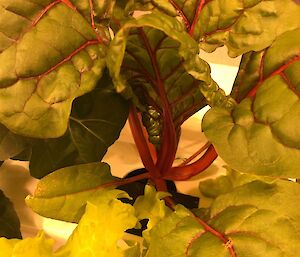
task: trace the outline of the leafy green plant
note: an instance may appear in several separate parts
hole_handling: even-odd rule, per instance
[[[40,215],[79,224],[63,247],[53,252],[53,241],[40,232],[35,238],[7,239],[12,237],[20,238],[19,223],[8,199],[3,195],[0,200],[0,249],[1,257],[38,256],[46,257],[97,256],[194,257],[198,256],[215,257],[295,257],[300,255],[300,185],[288,179],[300,177],[300,2],[296,0],[102,0],[0,0],[0,160],[13,159],[29,161],[31,175],[40,179],[34,194],[26,198],[27,205]],[[117,178],[111,175],[109,164],[100,162],[110,145],[115,142],[127,119],[144,168],[130,173],[126,178]],[[199,57],[199,51],[211,52],[225,44],[230,57],[243,56],[231,94],[227,95],[211,77],[209,64]],[[209,141],[204,147],[178,167],[174,163],[183,123],[207,104],[212,108],[203,117],[202,128]],[[200,183],[200,203],[195,205],[193,198],[177,193],[173,182],[187,180],[202,172],[212,164],[218,155],[228,164],[227,175]],[[125,230],[129,233],[141,233],[144,241],[124,237]]]

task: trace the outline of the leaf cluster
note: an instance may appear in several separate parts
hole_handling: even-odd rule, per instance
[[[53,251],[53,241],[40,232],[35,238],[21,239],[20,224],[10,201],[0,192],[0,257],[38,256],[47,257],[97,256],[132,257],[195,257],[199,256],[216,257],[294,257],[300,255],[300,210],[296,204],[299,200],[299,184],[292,181],[300,178],[300,2],[296,0],[108,0],[101,1],[86,0],[0,0],[0,165],[7,159],[29,161],[30,174],[40,180],[33,195],[26,198],[27,205],[42,216],[79,224],[63,248]],[[112,175],[109,164],[100,162],[109,148],[118,138],[128,120],[134,141],[143,164],[142,169],[131,172],[123,179]],[[210,65],[198,55],[200,51],[212,52],[223,46],[227,47],[229,57],[241,56],[241,63],[232,90],[229,95],[212,79]],[[199,151],[179,165],[174,162],[181,137],[181,126],[193,115],[207,105],[211,107],[202,120],[202,129],[208,141]],[[201,182],[199,186],[200,199],[179,193],[174,182],[187,180],[205,171],[219,155],[227,163],[227,175]],[[139,234],[144,240],[124,236],[126,232]]]

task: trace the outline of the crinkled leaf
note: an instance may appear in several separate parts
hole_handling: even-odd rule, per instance
[[[159,143],[162,132],[162,126],[166,130],[174,125],[176,130],[184,121],[202,107],[208,102],[213,105],[217,103],[226,105],[228,101],[224,94],[210,77],[210,69],[207,63],[200,59],[198,55],[198,45],[185,31],[183,26],[175,19],[163,14],[150,14],[145,15],[138,19],[129,21],[119,30],[111,44],[108,57],[108,66],[115,85],[118,91],[123,93],[126,97],[133,97],[135,102],[143,112],[144,123],[148,130],[152,142]]]
[[[300,9],[300,5],[294,0],[259,0],[192,0],[188,1],[182,0],[156,1],[140,0],[136,2],[152,3],[152,8],[156,8],[162,12],[173,16],[177,15],[185,26],[187,31],[200,43],[200,47],[206,51],[211,52],[218,47],[225,45],[228,47],[229,55],[233,57],[252,51],[258,51],[263,49],[270,45],[276,37],[285,32],[296,28],[300,26],[300,19],[299,15]]]
[[[87,203],[86,213],[85,213],[77,227],[67,242],[65,246],[56,253],[56,257],[90,256],[105,257],[109,256],[118,257],[124,257],[128,256],[136,257],[140,256],[140,251],[137,251],[137,242],[133,246],[127,245],[123,242],[127,248],[123,249],[118,245],[119,240],[124,236],[124,231],[135,226],[137,222],[134,209],[131,205],[123,203],[115,199],[99,199],[95,201]]]
[[[235,188],[232,192],[219,196],[212,205],[209,219],[205,222],[196,218],[187,210],[182,207],[177,207],[174,213],[170,215],[157,224],[150,232],[151,239],[148,251],[146,256],[174,257],[181,256],[197,257],[201,256],[212,257],[246,257],[250,256],[261,257],[294,257],[299,252],[300,234],[300,208],[289,203],[299,201],[300,185],[294,182],[277,180],[276,182],[268,183],[261,181],[254,181]]]
[[[2,237],[0,238],[0,242],[1,256],[4,257],[11,257],[13,252],[14,246],[21,240],[17,239],[9,239]]]
[[[149,242],[149,232],[157,223],[168,215],[169,215],[171,211],[165,204],[164,200],[161,199],[165,197],[170,195],[169,194],[164,192],[156,192],[156,191],[153,186],[146,185],[145,188],[145,192],[143,196],[139,196],[136,200],[134,204],[135,212],[136,210],[136,215],[139,220],[147,219],[149,220],[147,224],[147,229],[143,231],[143,236],[146,241]]]
[[[300,176],[300,136],[299,132],[300,118],[300,81],[298,75],[300,71],[300,29],[285,33],[279,37],[264,53],[260,63],[255,72],[248,75],[239,74],[247,81],[252,84],[250,92],[242,82],[240,85],[241,91],[245,89],[252,98],[247,98],[230,111],[218,108],[212,108],[204,118],[202,127],[209,140],[213,143],[221,157],[233,168],[242,172],[251,173],[260,175],[299,178]],[[253,55],[254,63],[258,63],[255,59],[258,55]],[[241,78],[237,81],[242,81]]]
[[[79,164],[101,161],[107,150],[119,136],[121,130],[125,124],[128,114],[128,103],[120,96],[116,93],[112,87],[111,81],[102,79],[96,89],[89,93],[76,99],[73,104],[67,133],[62,137],[54,139],[36,140],[33,141],[32,154],[30,160],[30,172],[34,177],[39,178],[43,177],[53,171],[68,166]]]
[[[10,131],[4,126],[0,124],[0,160],[4,161],[5,160],[18,154],[23,151],[26,145],[24,138],[15,134]]]
[[[60,136],[66,132],[72,102],[75,98],[92,90],[101,76],[105,61],[106,48],[103,43],[103,39],[95,31],[93,27],[77,9],[67,0],[56,1],[44,0],[37,3],[23,0],[17,1],[0,0],[0,60],[1,64],[0,73],[0,122],[13,132],[32,137],[44,137],[48,138]]]
[[[64,246],[60,248],[57,252],[53,253],[53,246],[54,240],[50,239],[46,239],[44,233],[40,232],[35,238],[28,238],[23,240],[0,238],[0,249],[1,257],[77,257],[90,256],[105,257],[109,256],[118,257],[137,257],[141,256],[141,251],[139,243],[135,241],[119,241],[123,238],[125,229],[134,227],[137,222],[134,208],[130,205],[122,203],[116,199],[103,197],[94,199],[87,203],[86,211],[83,216],[78,225]]]
[[[139,196],[136,200],[134,204],[134,208],[136,209],[136,214],[137,218],[141,220],[144,219],[159,220],[163,218],[168,214],[170,213],[170,209],[167,208],[163,200],[162,199],[167,196],[169,196],[169,194],[165,192],[156,192],[155,188],[149,185],[145,185],[145,192],[143,196]],[[156,223],[158,222],[154,222],[154,224]],[[149,225],[148,223],[148,227],[149,229]]]
[[[126,197],[122,191],[118,190],[107,190],[115,188],[118,184],[118,179],[112,176],[110,172],[110,167],[105,163],[90,163],[64,168],[54,172],[48,175],[39,181],[33,196],[27,196],[26,201],[27,205],[40,215],[47,217],[72,222],[78,222],[85,210],[86,202],[94,198],[101,197],[109,199],[114,198],[118,196],[122,196]]]
[[[41,232],[34,238],[28,238],[21,240],[0,238],[0,243],[1,257],[53,257],[53,250],[54,240],[50,239],[46,239],[45,234]]]
[[[0,237],[13,238],[22,238],[20,230],[20,223],[17,215],[14,209],[13,205],[10,201],[4,194],[0,189]]]

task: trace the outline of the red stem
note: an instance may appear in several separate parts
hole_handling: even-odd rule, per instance
[[[73,10],[76,10],[76,6],[75,8],[69,0],[57,0],[52,2],[46,6],[45,7],[37,16],[34,21],[32,21],[31,25],[34,26],[40,21],[40,20],[51,8],[60,3],[63,3]]]
[[[120,180],[121,181],[111,182],[111,183],[114,186],[119,186],[128,184],[138,181],[145,179],[149,179],[150,177],[150,175],[148,171],[147,173],[145,173],[132,177]],[[109,183],[103,185],[105,185],[105,186],[109,184],[111,184]]]
[[[286,70],[289,66],[298,61],[300,61],[300,54],[297,55],[292,58],[286,63],[270,74],[266,77],[263,76],[263,68],[265,57],[266,52],[261,60],[260,79],[256,85],[251,89],[247,95],[247,97],[253,97],[255,96],[258,89],[264,81],[274,76],[279,75]]]
[[[59,3],[61,3],[61,0],[57,0],[53,2],[48,5],[38,14],[36,18],[32,21],[31,26],[35,26],[46,13],[53,7]]]
[[[43,73],[42,74],[29,77],[23,77],[19,76],[19,79],[27,79],[36,78],[39,80],[43,79],[42,78],[50,73],[65,63],[72,59],[72,57],[76,55],[78,53],[83,50],[87,47],[91,45],[95,45],[100,43],[99,42],[98,40],[92,40],[85,42],[85,43],[76,49],[71,53],[67,56],[61,61],[55,65],[51,67],[46,71]]]
[[[213,146],[214,145],[210,145],[206,152],[198,160],[191,164],[181,167],[174,167],[169,170],[168,173],[163,176],[164,180],[165,179],[176,181],[183,181],[187,180],[196,175],[202,172],[210,166],[217,157],[218,155],[215,150]]]
[[[94,17],[95,13],[94,8],[93,0],[89,0],[90,11],[91,25],[91,26],[95,32],[98,40],[100,41],[98,42],[102,42],[103,40],[100,35],[99,35],[95,26]]]
[[[97,190],[111,187],[115,187],[128,184],[145,179],[151,178],[149,173],[144,173],[133,177],[132,177],[115,181],[105,183],[100,185],[93,188],[85,189],[70,193],[67,195],[73,195],[78,194],[84,192],[96,191]]]
[[[177,167],[187,166],[186,165],[188,164],[198,156],[212,144],[210,142],[206,142],[206,144],[204,145],[196,152],[194,154],[188,158]]]
[[[163,128],[161,144],[160,153],[159,151],[157,166],[158,170],[163,173],[171,168],[175,158],[177,147],[176,133],[174,125],[170,108],[170,104],[167,97],[164,87],[156,58],[156,53],[152,49],[148,41],[148,39],[143,29],[139,27],[139,34],[144,44],[150,58],[153,69],[155,73],[156,79],[154,86],[156,86],[162,103],[163,113],[162,118],[163,116]]]
[[[280,74],[282,78],[293,92],[300,98],[300,93],[297,89],[296,87],[286,74],[283,72],[281,73]]]
[[[76,7],[68,0],[61,0],[61,2],[62,2],[66,5],[73,10],[76,10]]]
[[[151,156],[151,153],[148,147],[147,139],[145,138],[141,124],[135,107],[132,106],[130,110],[128,119],[129,123],[135,143],[137,147],[140,157],[144,166],[150,173],[152,177],[159,177],[160,174],[155,165],[153,160]]]
[[[132,106],[129,114],[129,118],[128,118],[133,137],[139,153],[145,168],[150,172],[145,174],[140,175],[142,178],[142,175],[149,177],[154,183],[157,190],[163,192],[168,192],[167,187],[165,180],[161,178],[160,172],[154,164],[145,135],[143,132],[142,126],[138,117],[136,109]],[[173,210],[175,205],[171,197],[164,198],[167,205]]]
[[[95,30],[94,16],[94,12],[93,1],[91,0],[89,0],[90,10],[91,25],[93,29],[94,28]]]
[[[143,126],[141,126],[143,131],[144,137],[147,143],[149,151],[150,151],[151,157],[154,163],[158,162],[157,161],[157,152],[155,147],[148,139],[147,141],[148,135],[147,129]],[[139,119],[141,123],[141,118],[139,115]]]
[[[206,222],[200,219],[199,217],[195,216],[196,219],[199,224],[202,225],[205,230],[206,231],[212,234],[221,240],[225,245],[229,252],[231,257],[237,257],[237,256],[234,249],[233,244],[230,239],[227,239],[224,235],[217,231],[206,223]]]
[[[197,22],[199,18],[199,17],[204,5],[205,5],[206,0],[198,0],[200,1],[197,8],[195,16],[193,20],[193,22],[189,31],[189,34],[192,36],[194,32]]]
[[[187,30],[191,30],[190,29],[191,26],[189,21],[187,17],[181,9],[177,4],[177,3],[172,0],[169,0],[169,1],[174,7],[177,11],[179,15],[182,19],[185,24],[185,25],[187,29]]]

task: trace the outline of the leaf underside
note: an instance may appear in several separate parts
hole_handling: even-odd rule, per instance
[[[13,238],[22,238],[20,230],[20,223],[17,215],[14,209],[13,205],[8,198],[4,195],[2,191],[0,189],[0,237]]]
[[[15,156],[20,153],[25,149],[26,145],[24,138],[13,133],[8,130],[7,128],[0,124],[0,161],[3,161],[10,158]]]
[[[70,117],[67,131],[64,136],[56,139],[33,140],[32,153],[30,160],[30,171],[31,175],[37,178],[43,177],[49,173],[58,169],[73,165],[101,161],[109,146],[112,145],[119,136],[121,130],[125,124],[128,114],[128,103],[114,91],[111,81],[107,80],[101,79],[96,89],[78,98],[73,102],[72,111]]]

